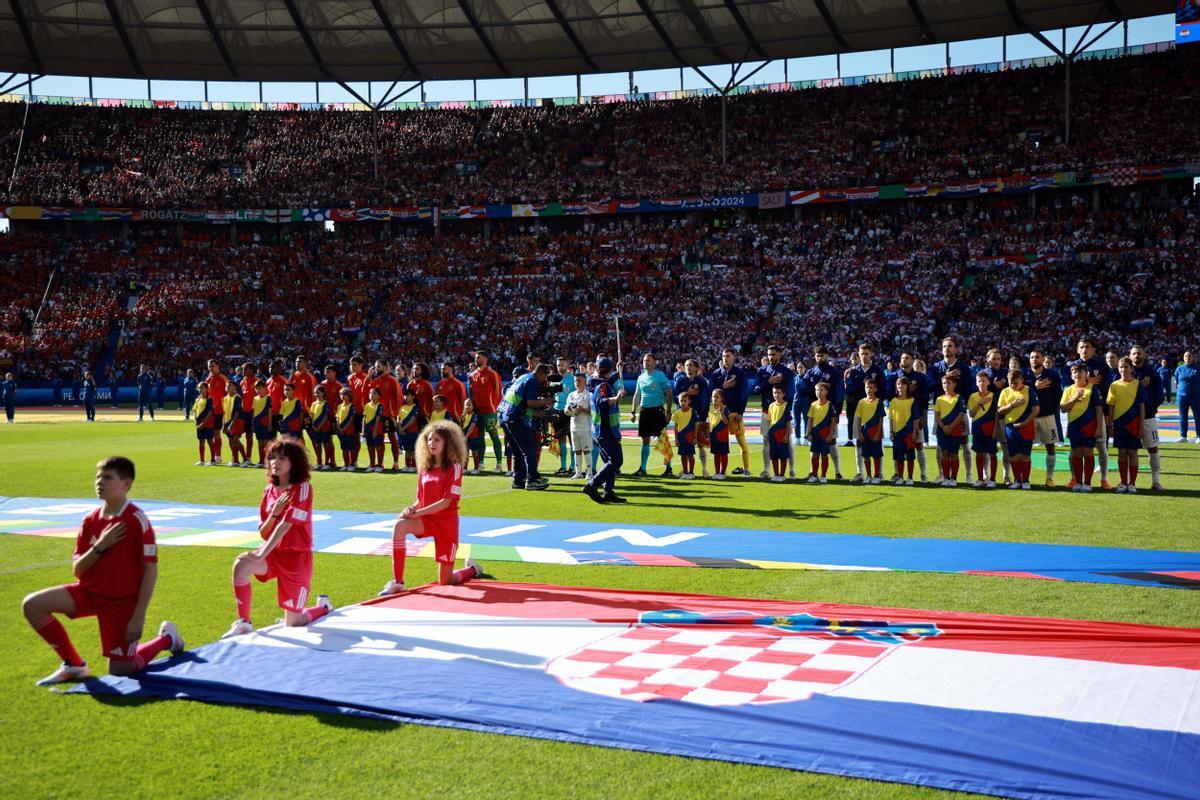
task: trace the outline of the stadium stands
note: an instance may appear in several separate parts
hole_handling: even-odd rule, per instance
[[[371,116],[354,112],[223,112],[34,106],[30,111],[20,170],[4,204],[250,207],[457,204],[633,197],[966,179],[1000,175],[1194,160],[1193,133],[1200,125],[1200,111],[1191,103],[1168,103],[1145,86],[1167,86],[1181,99],[1197,89],[1199,53],[1183,48],[1150,55],[1078,62],[1072,69],[1072,136],[1069,145],[1062,138],[1063,74],[1059,66],[839,88],[740,95],[729,101],[729,160],[721,163],[719,102],[716,98],[532,108],[384,112],[380,117],[381,178],[372,180]],[[25,108],[14,104],[0,108],[0,163],[14,163]]]

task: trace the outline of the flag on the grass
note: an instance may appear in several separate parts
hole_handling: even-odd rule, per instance
[[[81,688],[359,715],[630,749],[790,768],[1023,798],[1194,798],[1200,782],[1200,630],[1108,623],[474,581],[463,586],[431,587],[339,610],[306,628],[277,628],[217,642],[146,670],[136,682],[112,678]]]

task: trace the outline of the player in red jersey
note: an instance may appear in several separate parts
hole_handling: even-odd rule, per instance
[[[334,608],[327,595],[319,595],[314,606],[306,608],[312,577],[313,558],[312,507],[313,503],[309,461],[305,447],[298,439],[285,436],[271,442],[266,452],[266,464],[269,480],[260,503],[260,535],[266,542],[258,548],[241,554],[235,558],[233,568],[233,588],[239,617],[222,638],[249,633],[255,630],[250,620],[252,595],[251,575],[260,581],[276,580],[278,604],[285,612],[285,625],[290,626],[307,625],[323,616]]]
[[[499,374],[488,366],[488,354],[482,350],[475,353],[475,363],[476,369],[469,374],[468,379],[469,394],[478,415],[480,424],[485,434],[490,436],[496,462],[495,471],[503,473],[502,448],[498,432],[497,410],[502,398],[502,382]]]
[[[240,382],[241,392],[241,411],[243,419],[243,429],[245,437],[244,451],[248,462],[252,460],[248,457],[253,451],[253,406],[256,393],[256,384],[258,380],[256,369],[253,365],[247,362],[242,365],[242,378]]]
[[[317,384],[316,376],[310,370],[307,358],[300,354],[294,361],[294,370],[289,380],[294,386],[296,397],[301,403],[305,409],[309,408],[315,399],[314,389]]]
[[[228,381],[226,377],[221,371],[218,362],[214,359],[209,359],[206,364],[210,374],[207,380],[209,388],[209,395],[212,399],[214,416],[213,427],[217,433],[214,439],[212,450],[212,462],[215,466],[221,464],[222,443],[220,433],[223,427],[224,419],[224,399],[228,391]]]
[[[270,375],[266,381],[267,393],[271,400],[271,412],[276,424],[275,431],[279,432],[278,422],[285,393],[285,388],[288,382],[283,373],[284,366],[282,360],[277,359],[270,362]]]
[[[338,380],[337,373],[337,369],[334,365],[330,364],[325,366],[324,371],[325,378],[319,385],[325,388],[327,401],[334,409],[340,401],[343,384]]]
[[[431,369],[428,364],[418,362],[413,364],[410,373],[411,377],[407,389],[414,391],[423,427],[430,417],[433,409],[433,397],[435,393],[431,381]]]
[[[173,623],[164,620],[155,638],[139,646],[146,614],[157,580],[157,554],[154,530],[143,512],[127,498],[136,473],[133,462],[123,457],[111,457],[97,464],[95,493],[104,504],[84,518],[77,536],[72,569],[78,582],[34,592],[23,599],[23,613],[31,625],[62,659],[62,666],[37,684],[46,685],[82,680],[91,674],[86,662],[80,658],[62,624],[53,615],[57,613],[72,619],[97,616],[102,644],[111,675],[129,675],[141,669],[165,649],[177,654],[184,650],[184,643]]]
[[[437,393],[443,397],[446,409],[450,416],[457,420],[463,418],[464,404],[467,398],[466,387],[455,375],[453,365],[445,361],[441,366],[441,376],[436,387]]]
[[[462,479],[467,460],[466,439],[460,427],[449,420],[440,420],[425,427],[418,438],[416,459],[418,474],[418,488],[416,502],[402,510],[394,527],[392,540],[393,576],[378,594],[384,596],[404,591],[404,576],[407,536],[434,539],[439,583],[443,585],[461,584],[482,575],[482,569],[473,559],[467,559],[464,568],[454,571],[459,529],[459,503],[462,491]]]
[[[384,432],[389,441],[393,458],[392,471],[399,471],[400,443],[396,423],[402,398],[402,390],[400,384],[384,360],[380,359],[375,362],[374,379],[368,384],[369,388],[377,388],[380,393],[380,401],[383,411]],[[382,454],[378,466],[382,468]]]
[[[365,362],[360,355],[356,355],[350,361],[350,373],[346,380],[346,385],[354,397],[354,429],[359,432],[360,438],[362,433],[362,407],[367,404],[367,392],[371,390],[371,380],[364,367]],[[354,463],[358,463],[359,453],[362,449],[362,439],[359,438],[354,447]]]

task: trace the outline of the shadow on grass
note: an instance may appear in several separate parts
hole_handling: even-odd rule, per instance
[[[335,713],[284,708],[268,705],[238,705],[242,710],[274,716],[295,717],[300,716],[309,717],[324,725],[335,728],[350,729],[367,732],[384,733],[404,727],[407,723],[354,713]],[[182,699],[218,706],[233,706],[227,703],[215,703],[193,698],[165,698],[103,694],[91,694],[90,697],[100,704],[114,708],[134,708]]]

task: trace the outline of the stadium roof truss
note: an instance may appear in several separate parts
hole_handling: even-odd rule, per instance
[[[5,72],[155,79],[279,81],[406,81],[524,77],[706,66],[918,45],[1091,25],[1172,11],[1171,0],[702,0],[186,0],[12,0],[0,6],[0,69]]]

